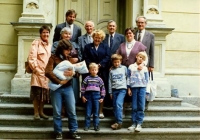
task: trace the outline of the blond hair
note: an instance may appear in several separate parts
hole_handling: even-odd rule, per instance
[[[140,52],[135,56],[137,57],[138,56],[142,56],[143,60],[146,61],[147,57],[147,56],[146,52]]]
[[[94,31],[93,30],[92,37],[95,38],[93,37],[97,35],[100,36],[103,41],[105,37],[105,34],[103,30],[98,29]]]
[[[97,68],[98,70],[98,65],[97,64],[92,62],[92,63],[89,64],[89,69],[93,68]]]
[[[122,56],[119,54],[113,54],[111,57],[111,59],[112,61],[117,60],[122,60]]]

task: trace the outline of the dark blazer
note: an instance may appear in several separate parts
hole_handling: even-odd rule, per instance
[[[89,42],[87,34],[86,34],[84,35],[83,35],[79,37],[78,38],[78,45],[79,45],[82,56],[84,55],[84,49],[85,45],[89,44]]]
[[[84,49],[84,59],[86,62],[87,66],[92,62],[97,63],[95,64],[100,64],[101,66],[101,68],[108,68],[109,66],[111,54],[110,56],[110,50],[107,44],[101,43],[99,45],[98,49],[96,50],[93,43],[89,43],[91,44],[87,44]]]
[[[142,44],[146,46],[147,48],[146,47],[146,52],[148,56],[148,62],[147,67],[154,67],[154,34],[146,30],[145,29],[145,33],[144,36],[142,40]],[[138,30],[135,35],[135,39],[137,40],[137,38]]]
[[[66,22],[56,25],[54,32],[53,42],[61,40],[60,39],[60,32],[65,26],[66,28]],[[72,25],[74,25],[73,30],[73,34],[71,40],[73,42],[79,43],[78,42],[78,37],[81,36],[81,28],[75,24]]]
[[[115,33],[113,40],[113,44],[111,50],[110,48],[111,54],[111,55],[115,53],[116,53],[116,52],[119,47],[121,43],[125,42],[125,36],[121,34],[117,33]],[[109,40],[109,34],[106,34],[106,36],[104,40],[103,39],[103,43],[108,44],[109,43],[108,38]]]

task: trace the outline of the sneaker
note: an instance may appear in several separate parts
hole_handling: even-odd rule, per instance
[[[104,114],[102,113],[103,114],[99,114],[99,118],[102,119],[104,119]]]
[[[95,131],[99,131],[101,129],[97,126],[95,127],[94,128]]]
[[[136,125],[135,124],[131,125],[129,128],[128,126],[128,130],[129,130],[133,131],[136,127]]]
[[[122,124],[114,123],[115,124],[111,125],[111,127],[114,131],[115,130],[121,129]]]
[[[71,137],[74,139],[81,139],[81,137],[76,133],[78,132],[73,132],[72,134],[71,132]]]
[[[84,131],[88,131],[88,129],[90,128],[86,127],[85,126]]]
[[[142,128],[141,125],[142,124],[137,124],[136,128],[135,129],[136,132],[140,132]]]
[[[62,133],[57,133],[56,138],[57,140],[61,140],[62,138]]]

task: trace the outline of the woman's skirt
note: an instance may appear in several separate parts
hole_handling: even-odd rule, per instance
[[[50,99],[49,90],[49,89],[44,88],[36,86],[31,86],[30,96],[30,100],[33,101],[35,99],[42,102],[47,102],[48,103]]]

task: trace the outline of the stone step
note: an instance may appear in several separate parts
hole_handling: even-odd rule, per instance
[[[178,140],[198,140],[200,137],[200,128],[143,128],[141,132],[137,132],[129,131],[125,128],[123,128],[119,130],[113,130],[109,128],[101,128],[101,130],[97,132],[96,132],[92,129],[88,131],[85,131],[81,129],[78,129],[78,133],[82,138],[82,140],[108,140],[106,139],[113,140],[119,140],[123,139],[130,140],[142,140],[146,139],[151,140],[162,140],[160,139],[167,140],[171,139]],[[25,127],[0,127],[0,138],[3,139],[54,139],[55,137],[54,138],[53,128],[51,127],[45,127],[41,128],[41,127],[37,128],[37,127],[33,128]],[[68,128],[63,128],[63,138],[65,139],[69,139],[70,137],[69,138]]]
[[[182,103],[181,106],[152,106],[150,105],[148,110],[146,111],[145,112],[145,116],[199,116],[200,114],[200,108],[189,104],[187,103]],[[4,104],[0,104],[0,114],[5,114],[22,115],[29,115],[33,114],[33,105],[31,104],[10,104],[6,103]],[[44,110],[45,113],[49,115],[52,115],[52,107],[49,103],[48,105],[45,105]],[[112,108],[104,108],[104,115],[107,116],[113,116],[113,113]],[[77,115],[79,116],[83,116],[84,114],[84,108],[82,107],[76,107]],[[126,108],[125,110],[125,114],[127,115],[131,113],[131,108]]]
[[[144,119],[143,127],[146,128],[200,128],[200,117],[188,117],[190,116],[184,117],[179,117],[173,116],[169,117],[163,116],[157,117],[159,116],[146,116]],[[53,126],[53,118],[52,116],[47,120],[42,119],[38,120],[34,120],[32,115],[0,115],[0,122],[1,126],[11,126],[9,127],[15,126],[22,127],[26,126],[33,127],[49,127]],[[110,125],[114,123],[114,117],[105,117],[104,119],[100,119],[100,126],[110,128]],[[126,116],[123,120],[123,128],[127,128],[130,126],[131,122],[131,116]],[[84,117],[77,117],[79,126],[79,128],[84,128]],[[62,118],[63,124],[68,124],[68,119],[66,118]],[[92,117],[91,119],[91,127],[92,125]]]
[[[32,102],[29,99],[29,95],[14,95],[6,93],[5,93],[1,95],[0,96],[0,103],[17,103],[22,104],[20,103],[27,104]],[[155,106],[180,106],[182,101],[182,99],[178,98],[170,97],[172,98],[154,98],[156,99],[152,102],[150,102],[150,105]]]

